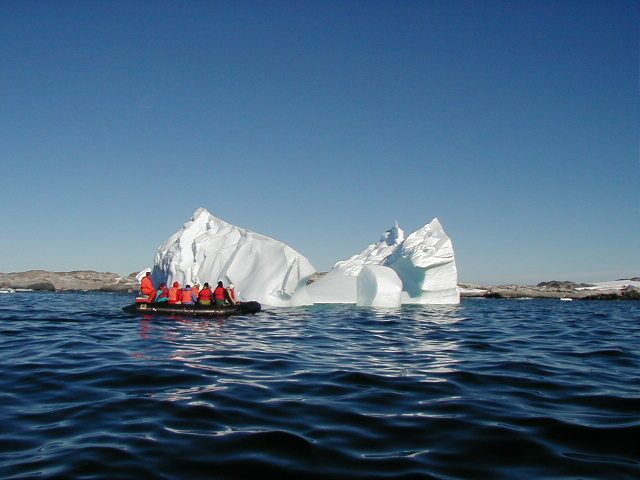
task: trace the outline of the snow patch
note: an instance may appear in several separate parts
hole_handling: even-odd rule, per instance
[[[592,282],[594,286],[586,287],[579,287],[575,290],[599,291],[597,290],[622,290],[628,287],[640,288],[640,281],[624,280],[615,280],[617,281],[597,282]]]

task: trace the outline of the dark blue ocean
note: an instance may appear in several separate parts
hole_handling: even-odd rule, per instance
[[[0,294],[0,478],[291,478],[389,479],[416,478],[565,478],[640,479],[640,302],[470,299],[455,307],[404,307],[399,310],[381,310],[343,306],[320,306],[292,309],[268,309],[256,315],[213,319],[131,316],[121,311],[133,295],[98,293],[30,293]]]

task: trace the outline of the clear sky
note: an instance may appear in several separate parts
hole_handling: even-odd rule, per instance
[[[454,242],[460,282],[531,283],[554,279],[597,281],[640,275],[639,46],[640,3],[633,1],[232,1],[6,1],[0,2],[0,271],[89,269],[129,273],[151,265],[156,249],[201,206],[228,222],[277,238],[302,252],[319,271],[362,250],[397,220],[408,234],[437,216]]]

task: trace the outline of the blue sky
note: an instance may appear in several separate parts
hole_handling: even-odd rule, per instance
[[[155,250],[201,205],[228,222],[274,237],[298,249],[320,270],[365,248],[396,220],[409,233],[437,216],[454,242],[460,281],[490,283],[535,283],[549,279],[604,280],[640,275],[640,203],[638,42],[639,4],[631,1],[519,2],[432,1],[212,2],[5,1],[0,3],[0,162],[0,271],[90,269],[128,273],[152,264]]]

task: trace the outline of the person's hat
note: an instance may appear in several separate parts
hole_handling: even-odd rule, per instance
[[[234,284],[232,282],[230,285],[229,283],[229,288],[233,289],[234,288],[235,288]]]

